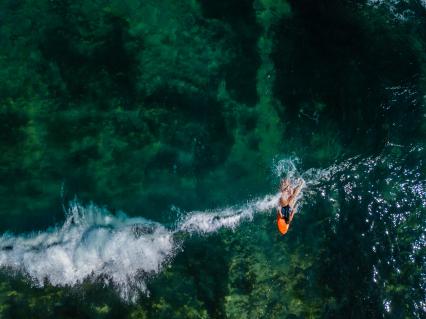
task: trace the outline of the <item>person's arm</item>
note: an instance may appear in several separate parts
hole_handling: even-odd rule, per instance
[[[305,183],[303,180],[304,179],[302,179],[298,186],[297,185],[293,191],[293,195],[291,196],[296,197],[297,197],[301,191],[301,190]]]
[[[291,213],[289,219],[289,224],[290,224],[293,218],[295,213],[296,213],[297,208],[294,208]]]
[[[304,185],[304,181],[302,179],[302,181],[299,185],[295,187],[289,199],[289,204],[292,208],[295,204],[297,199],[297,197],[300,193]]]

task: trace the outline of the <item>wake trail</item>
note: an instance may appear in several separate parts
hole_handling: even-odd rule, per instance
[[[123,213],[112,214],[107,210],[92,204],[85,206],[75,201],[70,203],[63,225],[35,233],[19,234],[6,233],[0,236],[0,267],[7,271],[24,273],[35,286],[43,286],[47,283],[57,286],[76,286],[87,280],[105,283],[114,287],[122,298],[127,301],[135,301],[141,293],[148,294],[147,279],[160,272],[182,248],[182,234],[194,234],[204,236],[225,228],[235,230],[242,222],[252,220],[256,214],[270,214],[277,205],[279,194],[269,194],[247,203],[210,211],[201,211],[189,212],[171,229],[159,223],[139,217],[129,217]],[[292,179],[301,178],[306,182],[299,205],[316,201],[318,196],[328,199],[338,206],[338,202],[356,199],[362,202],[364,198],[357,198],[360,188],[373,199],[367,206],[371,218],[385,216],[390,211],[395,211],[387,223],[404,220],[419,205],[426,206],[426,182],[420,173],[423,169],[422,162],[416,158],[418,165],[409,170],[402,159],[395,159],[391,156],[379,155],[375,157],[353,157],[324,169],[311,169],[301,172],[297,171],[298,159],[294,158],[278,160],[273,164],[272,173],[275,178],[288,177]],[[376,172],[382,172],[384,181],[378,186],[370,181]],[[390,200],[380,188],[387,185],[392,188],[393,196]],[[415,244],[419,247],[426,247],[424,231]],[[413,150],[405,153],[419,153],[422,159],[422,150]]]
[[[255,213],[266,212],[276,207],[279,198],[279,194],[274,195],[267,195],[263,198],[246,204],[240,207],[232,207],[220,210],[209,212],[195,212],[183,220],[178,226],[177,231],[192,233],[205,234],[214,232],[222,228],[228,228],[235,229],[243,220],[251,220],[254,216]]]
[[[0,266],[10,271],[22,272],[37,286],[44,286],[46,281],[55,286],[76,286],[85,280],[102,281],[115,287],[121,297],[128,301],[135,301],[141,292],[148,294],[146,283],[147,277],[160,272],[180,249],[180,242],[176,240],[177,234],[207,234],[215,232],[222,228],[234,229],[245,220],[251,220],[255,214],[270,211],[278,200],[278,195],[268,195],[262,198],[237,207],[231,207],[215,211],[190,213],[178,223],[175,229],[169,229],[158,223],[139,217],[129,217],[123,213],[113,215],[107,210],[94,205],[83,206],[76,201],[71,202],[64,223],[61,227],[52,228],[42,232],[18,235],[6,233],[0,237]]]

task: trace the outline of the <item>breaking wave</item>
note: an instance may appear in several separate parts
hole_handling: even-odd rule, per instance
[[[158,223],[139,217],[129,217],[123,213],[113,215],[107,210],[94,205],[84,206],[75,201],[70,204],[64,224],[60,227],[48,229],[47,231],[22,235],[4,234],[0,237],[0,266],[13,271],[20,271],[30,278],[35,285],[42,286],[47,282],[56,286],[74,286],[86,280],[102,281],[106,284],[113,285],[124,300],[135,301],[141,292],[148,293],[146,286],[146,278],[161,271],[165,265],[169,262],[180,248],[179,241],[175,239],[177,234],[208,234],[223,228],[235,229],[242,221],[252,219],[255,213],[267,211],[274,207],[278,196],[268,196],[239,207],[233,207],[211,212],[194,212],[182,219],[175,229],[171,230]]]
[[[35,285],[42,286],[47,282],[57,286],[75,286],[86,280],[100,281],[113,286],[124,300],[135,301],[141,293],[148,294],[146,283],[147,278],[160,272],[181,249],[183,235],[206,235],[217,231],[222,228],[235,229],[244,221],[250,221],[257,213],[271,213],[277,202],[279,194],[271,194],[244,204],[211,211],[201,211],[191,212],[181,218],[173,228],[167,228],[161,224],[139,217],[129,217],[123,213],[113,215],[106,209],[93,205],[84,206],[76,201],[71,202],[63,225],[41,232],[17,235],[6,233],[0,236],[0,266],[9,271],[24,273]],[[418,164],[413,170],[406,169],[403,162],[410,159],[396,159],[391,156],[378,155],[374,157],[353,157],[324,169],[309,169],[303,172],[296,170],[300,163],[295,158],[276,161],[273,166],[273,176],[280,177],[302,178],[307,183],[300,201],[301,205],[320,196],[329,200],[336,206],[336,216],[339,216],[339,201],[354,200],[365,201],[360,195],[359,189],[369,196],[367,208],[369,218],[376,221],[385,220],[387,224],[386,232],[390,232],[398,226],[391,223],[400,223],[417,207],[426,207],[426,183],[423,177],[419,175],[423,167],[423,162],[416,157]],[[373,175],[381,173],[381,183],[379,187],[389,189],[392,196],[386,194],[369,181]],[[413,243],[413,254],[421,247],[426,247],[424,231]],[[404,154],[422,154],[423,150],[414,148]],[[378,267],[374,267],[371,274],[377,278]],[[369,231],[379,231],[375,228],[373,221]],[[398,243],[396,238],[392,243],[392,247],[397,247]],[[398,148],[398,145],[389,145],[388,148]],[[420,284],[426,286],[426,281]]]

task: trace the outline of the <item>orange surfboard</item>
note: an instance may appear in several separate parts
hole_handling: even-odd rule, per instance
[[[277,219],[277,225],[279,232],[283,235],[287,233],[289,226],[289,224],[286,224],[284,219],[278,216]]]

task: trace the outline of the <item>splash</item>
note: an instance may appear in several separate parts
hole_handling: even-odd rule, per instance
[[[274,175],[281,178],[285,178],[294,179],[300,176],[299,171],[298,173],[297,167],[300,163],[300,160],[296,157],[292,157],[288,158],[276,159],[273,162],[272,171],[273,175]]]
[[[355,199],[355,193],[363,192],[371,195],[375,202],[382,203],[399,208],[405,206],[412,209],[416,207],[426,207],[426,181],[421,172],[424,168],[423,157],[423,148],[418,146],[406,146],[388,143],[383,151],[379,155],[365,157],[355,156],[330,166],[324,169],[318,168],[311,168],[300,174],[307,183],[307,194],[314,192],[334,201],[338,200],[336,193],[342,196],[345,201]],[[396,156],[395,149],[401,149]]]
[[[113,215],[107,210],[94,205],[84,206],[75,201],[70,204],[63,227],[53,228],[43,232],[21,235],[4,234],[0,238],[0,266],[26,274],[34,284],[41,287],[47,282],[56,286],[75,286],[86,280],[101,281],[116,288],[120,296],[127,301],[136,301],[141,292],[147,294],[146,279],[162,270],[180,249],[179,241],[175,240],[177,234],[208,234],[223,228],[235,229],[243,220],[251,220],[255,213],[266,212],[273,208],[278,197],[269,195],[240,207],[232,207],[212,212],[192,212],[171,231],[160,224],[140,217],[133,218],[121,213]]]
[[[135,301],[141,293],[149,294],[146,284],[147,278],[160,272],[181,249],[181,241],[177,240],[183,234],[207,235],[223,228],[235,230],[242,222],[252,220],[256,213],[268,213],[274,208],[278,200],[278,194],[271,195],[239,205],[213,211],[202,211],[190,212],[179,220],[174,229],[169,229],[158,223],[139,217],[129,217],[121,212],[115,215],[111,214],[107,209],[92,204],[85,207],[76,201],[71,202],[63,225],[43,232],[20,235],[4,234],[0,237],[0,266],[9,270],[22,272],[36,285],[41,287],[47,283],[57,286],[75,286],[87,280],[97,281],[101,280],[104,284],[113,286],[124,300]],[[296,173],[296,167],[292,159],[277,162],[277,175]]]
[[[140,218],[130,218],[122,213],[114,216],[104,209],[91,205],[85,207],[76,202],[72,202],[68,211],[67,217],[62,227],[50,229],[44,232],[15,236],[6,233],[0,239],[0,265],[24,272],[37,286],[43,286],[47,279],[50,284],[58,286],[75,285],[90,277],[94,280],[102,277],[106,283],[111,283],[116,287],[123,299],[128,300],[134,300],[139,291],[146,291],[145,282],[140,279],[144,274],[157,273],[173,254],[175,247],[172,233],[160,224]]]
[[[49,229],[43,232],[19,235],[7,233],[0,236],[0,266],[8,270],[18,271],[27,275],[35,285],[42,286],[48,283],[58,286],[75,286],[87,280],[100,281],[113,286],[124,300],[135,301],[141,293],[148,294],[147,279],[163,270],[181,249],[183,234],[204,236],[218,231],[224,228],[235,230],[242,222],[252,220],[256,214],[270,214],[277,202],[279,194],[270,194],[263,197],[243,204],[216,210],[190,212],[181,218],[173,228],[167,228],[160,224],[140,217],[128,217],[124,213],[112,214],[106,209],[92,205],[84,206],[75,201],[70,204],[64,224],[59,227]],[[403,223],[417,206],[426,207],[426,183],[419,173],[423,170],[422,155],[414,159],[418,165],[405,165],[405,161],[413,161],[412,154],[422,154],[422,149],[414,147],[404,150],[405,157],[396,158],[390,155],[380,155],[367,157],[356,156],[325,168],[312,168],[299,172],[300,161],[296,158],[281,159],[274,162],[272,170],[276,177],[302,178],[306,183],[301,200],[301,205],[309,201],[314,202],[319,196],[332,202],[336,207],[336,221],[339,217],[339,205],[344,201],[354,200],[366,203],[369,218],[373,221],[369,231],[380,232],[375,227],[380,219],[384,220],[387,233],[398,227],[395,223]],[[413,242],[412,258],[426,246],[424,230]],[[372,269],[372,278],[375,283],[380,284],[380,265],[375,265]],[[389,143],[386,153],[392,154],[392,149],[403,147]],[[381,171],[380,184],[371,181],[376,173]],[[396,236],[391,242],[391,248],[397,252],[398,242]],[[360,190],[369,196],[368,200],[360,195]],[[397,269],[397,262],[391,260]]]
[[[247,204],[241,207],[232,207],[217,211],[211,212],[196,212],[184,219],[178,227],[178,231],[190,233],[205,234],[214,232],[221,228],[226,228],[235,229],[243,220],[252,220],[256,212],[266,212],[275,207],[278,200],[278,194],[274,196],[270,195],[265,196],[264,198]]]
[[[426,298],[421,296],[426,296],[426,266],[424,254],[426,250],[426,185],[424,155],[423,145],[402,145],[389,142],[380,154],[365,157],[355,156],[325,168],[311,168],[299,174],[306,180],[307,185],[303,199],[304,202],[323,200],[328,201],[332,212],[329,220],[330,232],[341,235],[342,227],[351,214],[357,214],[365,228],[359,228],[360,241],[365,249],[370,249],[371,282],[381,292],[383,309],[385,313],[393,311],[393,303],[397,304],[402,297],[411,305],[413,318],[421,318],[426,310]],[[394,288],[395,281],[401,288]],[[350,237],[358,237],[352,233]]]

